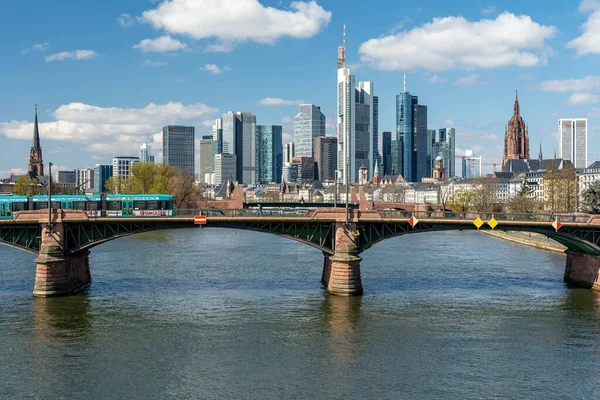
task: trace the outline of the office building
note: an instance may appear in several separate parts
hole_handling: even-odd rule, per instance
[[[283,168],[282,171],[282,178],[283,182],[292,183],[296,183],[298,179],[298,164],[294,164],[291,162],[284,162]]]
[[[93,194],[102,194],[106,192],[106,187],[105,183],[113,174],[113,165],[96,164],[94,168],[94,177]]]
[[[211,173],[213,169],[213,164],[214,160],[213,153],[213,137],[210,135],[206,136],[202,136],[199,142],[199,181],[204,184],[208,184],[205,179],[206,175]]]
[[[237,166],[236,154],[230,154],[222,153],[215,155],[215,172],[214,185],[220,185],[228,181],[235,182],[236,180],[235,178]]]
[[[391,147],[392,133],[388,131],[382,133],[382,154],[381,152],[382,160],[382,168],[383,176],[388,175],[392,173],[392,158]]]
[[[300,184],[311,184],[315,181],[314,176],[314,159],[311,157],[294,157],[292,160],[292,165],[297,165],[297,182]]]
[[[112,175],[115,180],[119,179],[122,180],[128,179],[131,173],[132,167],[136,164],[140,162],[139,157],[122,156],[118,156],[114,158],[113,157]]]
[[[455,163],[456,159],[455,150],[455,128],[441,128],[438,132],[438,141],[435,143],[439,143],[443,149],[437,151],[444,151],[443,157],[445,173],[446,177],[451,178],[456,176],[455,169]],[[434,158],[438,154],[434,153]]]
[[[588,168],[587,152],[588,118],[569,118],[567,119],[559,119],[558,125],[559,129],[558,158],[572,162],[576,169]]]
[[[462,178],[468,179],[482,176],[482,162],[481,157],[474,154],[473,150],[465,150],[465,154],[462,158]]]
[[[320,107],[312,104],[304,104],[299,106],[299,112],[294,118],[294,150],[295,156],[308,157],[314,157],[314,140],[318,137],[325,136],[326,130],[326,122],[325,115],[321,112]]]
[[[431,176],[432,171],[428,170],[427,117],[427,106],[418,104],[418,97],[412,95],[407,91],[406,84],[406,71],[404,77],[404,91],[400,94],[396,96],[396,105],[397,149],[400,153],[397,157],[397,164],[393,166],[408,182],[420,182],[422,178]]]
[[[140,154],[139,159],[140,157],[140,162],[144,163],[145,162],[154,162],[154,156],[152,155],[151,146],[146,143],[143,143],[140,147]]]
[[[292,159],[295,155],[295,147],[293,142],[284,145],[284,163],[291,163]]]
[[[248,112],[231,112],[231,111],[222,115],[221,120],[217,122],[213,128],[213,139],[222,131],[222,144],[217,143],[216,147],[221,146],[221,150],[223,154],[236,154],[236,181],[251,185],[255,185],[257,181],[257,146],[256,123],[256,116]]]
[[[194,127],[173,125],[163,127],[163,163],[185,170],[195,176],[195,131]]]
[[[221,118],[217,118],[213,126],[212,143],[212,170],[213,172],[215,167],[214,160],[214,155],[223,153],[223,126],[222,128],[223,121]]]
[[[76,186],[79,192],[82,193],[92,192],[94,185],[94,168],[82,168],[80,169],[75,169],[76,179]]]
[[[327,137],[323,136],[315,139],[314,150],[315,155],[314,159],[315,165],[315,174],[314,179],[323,182],[334,182],[336,177],[337,159],[337,138],[333,137]]]
[[[359,82],[355,95],[356,104],[355,109],[355,140],[354,163],[356,170],[356,174],[361,166],[366,166],[369,179],[372,179],[375,162],[381,163],[378,141],[378,97],[374,95],[374,82]]]
[[[243,183],[250,185],[257,185],[257,145],[256,122],[256,116],[248,112],[238,113],[241,119],[242,125],[242,136],[243,138],[242,143],[243,153],[242,157],[243,163]]]
[[[278,125],[259,125],[256,127],[258,140],[258,183],[262,184],[277,183],[281,183],[281,176],[283,168],[282,126]]]
[[[436,141],[436,129],[428,129],[427,132],[427,167],[428,171],[432,171],[435,167],[435,160],[437,156],[433,151],[433,147]]]
[[[56,171],[55,175],[55,179],[56,183],[59,183],[66,186],[71,186],[75,187],[77,182],[77,175],[75,171],[73,170],[69,170],[71,171]]]

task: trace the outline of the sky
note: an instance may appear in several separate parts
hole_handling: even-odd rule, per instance
[[[1,24],[0,59],[0,178],[26,171],[33,130],[34,108],[37,101],[44,163],[52,162],[59,169],[83,168],[110,162],[116,155],[138,155],[141,143],[149,142],[158,161],[162,159],[161,127],[168,124],[195,125],[197,139],[211,134],[213,120],[228,111],[249,111],[256,115],[258,124],[283,124],[284,143],[293,140],[293,119],[300,103],[318,104],[327,118],[327,134],[335,137],[331,110],[336,107],[336,48],[341,44],[343,25],[347,24],[347,63],[357,81],[373,81],[379,100],[379,131],[395,131],[395,96],[403,90],[403,70],[407,70],[409,92],[419,97],[419,102],[428,106],[428,128],[455,127],[457,156],[470,149],[483,156],[484,172],[492,172],[492,163],[502,162],[504,129],[512,114],[516,89],[519,93],[521,114],[529,126],[531,157],[536,159],[541,142],[545,158],[551,158],[557,149],[558,118],[589,117],[588,163],[599,159],[600,81],[600,0],[538,2],[528,1],[437,1],[418,2],[339,0],[291,1],[269,0],[108,0],[97,2],[74,0],[30,0],[0,3]]]

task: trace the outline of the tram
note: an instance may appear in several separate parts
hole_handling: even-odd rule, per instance
[[[128,194],[126,195],[56,195],[51,198],[51,207],[55,209],[84,211],[90,217],[161,217],[175,216],[173,195],[151,194]],[[20,211],[48,209],[48,196],[38,196],[0,196],[0,219],[12,219],[16,213]]]

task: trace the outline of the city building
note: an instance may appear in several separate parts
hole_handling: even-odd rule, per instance
[[[392,133],[388,131],[382,133],[382,160],[383,176],[392,174],[392,149],[391,145],[392,137]]]
[[[55,175],[55,179],[56,183],[59,183],[66,186],[70,186],[75,187],[77,182],[77,176],[75,171],[73,170],[67,170],[65,171],[56,171]]]
[[[248,112],[237,113],[241,119],[242,133],[242,144],[243,152],[242,156],[243,166],[243,183],[250,185],[257,185],[257,160],[258,162],[257,152],[256,116]]]
[[[209,135],[207,136],[202,136],[199,142],[199,179],[200,183],[205,184],[210,184],[210,180],[208,183],[206,180],[206,175],[211,173],[213,170],[213,164],[214,160],[213,153],[213,136]]]
[[[42,155],[42,151],[40,143],[38,122],[37,109],[37,105],[36,103],[35,112],[35,116],[33,138],[32,145],[30,151],[30,158],[28,168],[28,173],[30,177],[35,178],[40,177],[44,175],[44,169]]]
[[[143,143],[140,147],[140,154],[139,159],[140,157],[140,162],[144,163],[145,162],[154,162],[154,156],[152,155],[151,146],[146,143]]]
[[[440,154],[436,157],[435,162],[435,167],[433,170],[433,178],[442,181],[446,179],[443,156]]]
[[[221,150],[223,154],[236,154],[236,173],[235,180],[250,185],[256,185],[257,181],[257,161],[258,163],[257,149],[256,116],[248,112],[234,112],[230,111],[222,115],[221,120],[217,119],[213,129],[213,139],[217,142],[214,146],[214,152]],[[217,138],[221,134],[221,143]]]
[[[427,169],[432,171],[435,167],[435,163],[436,153],[434,153],[434,146],[436,142],[436,129],[427,129]]]
[[[94,177],[93,194],[102,194],[106,192],[106,187],[105,183],[113,174],[113,166],[111,165],[100,164],[96,164],[94,168]]]
[[[345,60],[339,60],[340,51],[338,48],[338,65],[344,65],[337,70],[337,122],[338,126],[337,130],[338,138],[338,168],[339,173],[338,178],[345,182],[356,182],[356,173],[352,174],[351,171],[357,171],[357,167],[352,163],[355,146],[355,96],[356,92],[355,87],[355,77],[345,65]],[[345,55],[345,33],[344,36],[344,50],[341,54]],[[348,164],[349,171],[345,168]]]
[[[369,178],[372,178],[375,163],[381,163],[381,158],[378,143],[378,97],[374,95],[374,82],[359,82],[355,95],[355,136],[354,143],[355,149],[353,153],[354,160],[351,159],[356,169],[367,165]]]
[[[133,165],[139,163],[140,161],[139,157],[127,156],[118,156],[113,158],[112,175],[115,180],[118,179],[124,180],[129,178]]]
[[[194,127],[175,125],[163,126],[163,162],[174,167],[186,170],[195,176],[195,131]]]
[[[217,118],[213,127],[213,133],[212,138],[213,142],[212,147],[212,170],[213,172],[215,167],[214,160],[214,155],[223,153],[223,121],[221,118]]]
[[[286,163],[291,163],[292,159],[295,155],[295,147],[293,142],[284,145],[284,158],[283,162]]]
[[[360,185],[364,185],[368,183],[369,183],[368,174],[368,168],[365,166],[363,166],[359,168],[358,173],[358,184]]]
[[[228,181],[234,182],[236,181],[237,159],[236,161],[237,156],[234,154],[221,153],[215,155],[215,171],[214,185],[220,185]]]
[[[298,164],[294,164],[291,162],[285,162],[283,166],[282,173],[282,178],[283,182],[292,183],[296,183],[298,180]]]
[[[482,161],[481,157],[474,154],[473,150],[465,150],[465,154],[462,158],[462,178],[467,179],[474,178],[482,176]]]
[[[576,169],[588,168],[587,159],[587,148],[588,126],[588,122],[587,118],[569,118],[567,119],[559,119],[558,124],[559,131],[558,150],[558,157],[572,162]]]
[[[520,114],[520,109],[518,97],[518,93],[517,91],[514,106],[514,113],[505,130],[504,156],[503,161],[503,166],[506,165],[509,160],[525,160],[529,159],[529,147],[528,128]]]
[[[392,158],[396,158],[397,164],[392,167],[405,178],[408,182],[419,182],[424,177],[430,176],[431,171],[428,171],[428,159],[427,154],[428,148],[427,139],[428,135],[427,130],[427,106],[418,104],[418,97],[412,95],[407,91],[406,84],[406,71],[404,77],[404,91],[400,94],[396,96],[396,123],[397,131],[396,140],[398,143],[392,146]],[[394,147],[398,154],[394,157]]]
[[[456,133],[454,128],[440,128],[438,131],[438,139],[436,143],[446,143],[446,145],[441,147],[447,150],[447,154],[444,154],[444,166],[446,173],[446,177],[451,178],[456,176],[455,169],[456,154],[455,153],[455,138]]]
[[[297,182],[300,184],[311,184],[315,181],[314,176],[314,169],[315,171],[314,163],[314,159],[311,157],[297,157],[297,156],[292,159],[292,165],[297,165]]]
[[[283,164],[282,129],[282,125],[259,125],[256,127],[258,140],[258,183],[262,184],[277,183],[281,183]]]
[[[76,179],[76,187],[80,193],[88,193],[93,191],[94,187],[94,168],[82,168],[80,169],[75,169]]]
[[[578,177],[578,182],[579,192],[580,196],[587,189],[596,181],[600,180],[600,161],[596,161],[586,168],[579,172]]]
[[[315,158],[314,156],[315,164],[315,180],[323,182],[334,182],[336,179],[337,157],[337,138],[333,137],[327,137],[323,136],[315,139],[314,150]]]
[[[320,107],[312,104],[304,104],[299,106],[299,112],[294,118],[294,156],[309,157],[314,157],[314,140],[319,137],[326,135],[326,122],[325,115],[321,112]]]

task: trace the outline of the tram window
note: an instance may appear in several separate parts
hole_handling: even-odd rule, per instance
[[[136,201],[134,203],[134,209],[145,210],[149,208],[147,208],[147,204],[146,202]]]
[[[26,208],[27,203],[13,203],[12,208],[13,212],[22,211],[24,211]]]
[[[85,210],[86,208],[86,203],[84,202],[74,202],[73,205],[73,209],[76,210]]]
[[[172,203],[171,201],[167,201],[166,200],[164,209],[172,209]]]
[[[46,202],[38,202],[34,203],[34,209],[37,210],[47,209],[48,207],[48,203]]]
[[[121,210],[121,202],[111,201],[109,202],[107,202],[108,211],[109,210]]]
[[[90,210],[97,210],[99,209],[98,202],[89,202],[85,203],[87,208],[85,209]]]
[[[158,208],[158,204],[159,202],[153,201],[154,202],[149,202],[148,201],[146,210],[157,210]]]
[[[52,208],[55,209],[61,209],[62,207],[61,208],[61,203],[59,202],[52,202]]]

